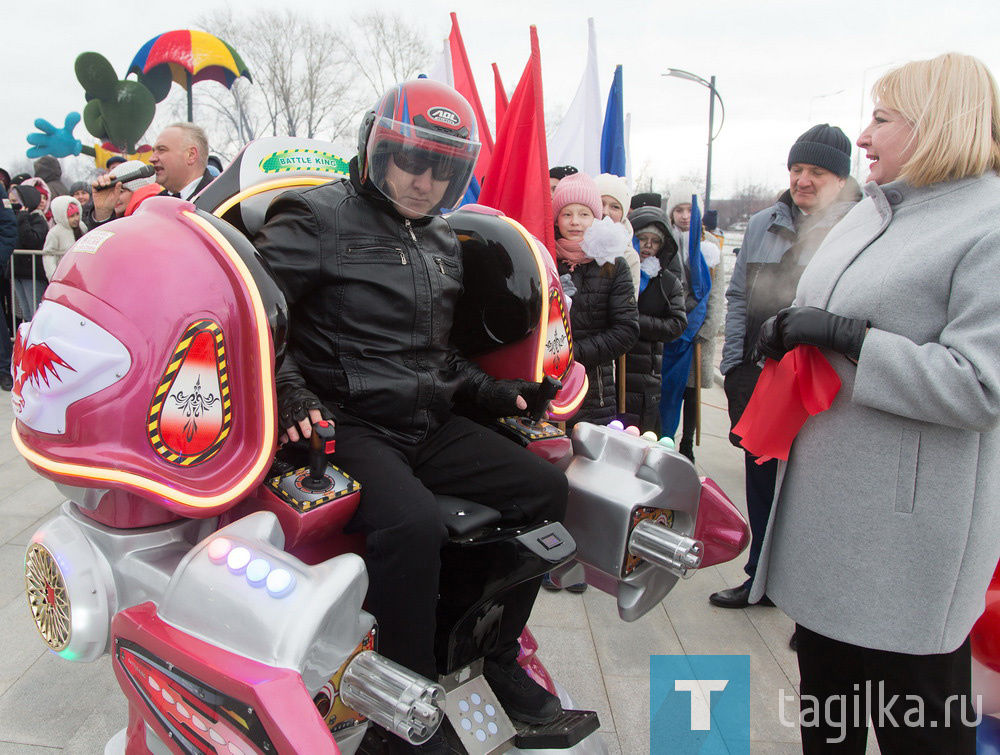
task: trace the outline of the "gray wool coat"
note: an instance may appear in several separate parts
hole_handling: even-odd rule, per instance
[[[867,195],[832,231],[807,267],[798,286],[796,302],[872,323],[856,366],[839,354],[824,352],[844,382],[830,410],[808,419],[794,442],[788,462],[779,467],[777,492],[751,597],[755,603],[764,592],[795,621],[830,638],[864,647],[914,654],[950,653],[963,642],[984,606],[984,595],[1000,553],[1000,225],[1000,177],[990,175],[914,188],[901,181],[864,187]]]

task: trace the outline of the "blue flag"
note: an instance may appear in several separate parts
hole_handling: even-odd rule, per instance
[[[618,65],[615,70],[613,81],[608,97],[601,139],[600,165],[602,173],[614,174],[622,177],[626,176],[626,159],[623,102],[622,65]]]
[[[701,251],[702,219],[697,197],[692,195],[692,215],[688,237],[688,279],[686,283],[698,303],[688,314],[688,326],[682,335],[675,341],[665,344],[662,365],[661,405],[660,405],[662,435],[673,437],[679,422],[684,390],[688,381],[694,355],[694,339],[706,319],[709,294],[712,283],[710,269]]]
[[[707,313],[708,298],[712,283],[710,269],[701,251],[702,218],[696,195],[692,195],[692,213],[690,227],[688,247],[688,284],[698,304],[688,315],[688,326],[678,340],[691,343],[705,320]]]
[[[477,179],[473,176],[468,187],[459,204],[459,206],[463,206],[467,204],[474,204],[478,203],[479,197],[481,192],[480,185]]]

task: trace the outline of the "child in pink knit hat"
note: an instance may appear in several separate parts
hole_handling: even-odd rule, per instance
[[[570,312],[575,359],[586,367],[590,385],[587,395],[577,413],[568,424],[569,429],[580,420],[605,425],[615,419],[618,413],[615,384],[614,361],[631,347],[638,338],[638,319],[634,289],[628,265],[621,255],[631,242],[622,225],[603,217],[603,205],[601,195],[593,179],[581,172],[562,179],[556,188],[552,199],[555,222],[556,250],[560,275],[569,275],[569,281],[576,290]]]
[[[566,425],[569,432],[576,423],[583,421],[606,425],[618,416],[615,373],[615,361],[635,343],[639,335],[638,316],[635,294],[628,265],[620,254],[630,242],[622,225],[608,218],[602,219],[603,209],[601,195],[593,179],[582,172],[564,177],[556,187],[552,198],[558,267],[565,291],[572,291],[573,305],[570,312],[574,359],[585,366],[589,383],[588,391],[577,412]],[[559,589],[546,577],[542,586],[550,590]],[[586,583],[567,587],[570,591],[583,592]]]

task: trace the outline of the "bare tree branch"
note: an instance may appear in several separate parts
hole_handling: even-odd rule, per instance
[[[337,140],[357,126],[365,107],[393,83],[410,78],[429,66],[431,51],[422,34],[399,15],[373,11],[354,18],[348,31],[297,10],[263,10],[247,13],[229,6],[201,16],[197,25],[233,45],[248,66],[254,82],[238,79],[229,90],[208,84],[195,87],[195,119],[208,131],[214,152],[230,158],[249,141],[270,134]],[[175,109],[173,92],[160,109]]]

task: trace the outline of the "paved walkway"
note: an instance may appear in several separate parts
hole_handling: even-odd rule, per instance
[[[782,725],[778,709],[779,689],[795,698],[785,708],[789,721],[797,717],[798,668],[787,644],[793,625],[777,608],[752,607],[741,611],[711,607],[706,598],[711,592],[743,582],[742,559],[730,563],[710,568],[679,584],[661,605],[638,622],[627,624],[619,620],[613,599],[592,589],[584,594],[542,592],[530,624],[541,644],[540,655],[556,678],[574,694],[581,705],[599,712],[603,733],[612,753],[635,755],[648,752],[649,656],[653,654],[749,654],[754,680],[752,752],[770,755],[799,752],[797,728]],[[107,657],[93,664],[72,664],[46,651],[34,628],[23,593],[22,563],[25,547],[33,531],[54,513],[63,500],[51,483],[36,476],[19,456],[6,430],[0,436],[0,536],[0,592],[0,750],[4,755],[85,754],[101,753],[105,742],[126,723],[126,705],[115,681]],[[696,453],[698,472],[713,477],[740,507],[744,506],[742,452],[729,445],[724,393],[718,386],[703,393],[703,436]],[[11,411],[7,394],[0,394],[0,427],[10,427]]]

